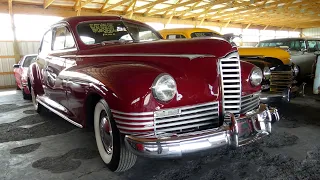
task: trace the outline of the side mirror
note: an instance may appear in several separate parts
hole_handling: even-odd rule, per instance
[[[314,54],[318,56],[319,54],[320,56],[320,51],[315,51]]]
[[[14,63],[13,68],[19,68],[20,66],[20,64],[15,64]]]

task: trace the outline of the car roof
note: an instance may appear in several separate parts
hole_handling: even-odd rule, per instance
[[[259,41],[262,42],[266,42],[281,41],[296,40],[320,40],[320,38],[305,37],[300,37],[302,38],[286,38],[272,39]]]

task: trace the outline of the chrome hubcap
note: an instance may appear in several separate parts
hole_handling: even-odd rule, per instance
[[[108,155],[111,155],[113,151],[113,144],[112,131],[111,124],[109,118],[106,113],[106,112],[103,111],[100,116],[100,135],[102,142],[103,145],[105,150]]]

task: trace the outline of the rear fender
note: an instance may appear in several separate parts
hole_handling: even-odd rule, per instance
[[[42,95],[44,94],[44,90],[42,84],[42,73],[39,67],[36,63],[34,63],[30,65],[29,70],[29,77],[31,85],[31,86],[34,90],[37,95]]]

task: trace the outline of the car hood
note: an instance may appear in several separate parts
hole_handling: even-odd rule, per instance
[[[81,51],[80,55],[89,54],[91,55],[96,54],[108,54],[112,55],[131,54],[139,55],[148,54],[155,54],[162,55],[160,54],[183,55],[187,54],[192,55],[212,55],[216,57],[222,57],[232,51],[236,51],[236,47],[232,47],[228,42],[221,38],[207,38],[205,39],[193,39],[171,40],[166,40],[150,41],[134,43],[118,44],[108,44],[104,46],[95,46],[94,48],[82,51]]]
[[[290,64],[290,54],[286,51],[276,47],[265,48],[263,47],[239,47],[238,49],[240,57],[263,57],[261,58],[269,57],[278,59],[282,61],[284,65]]]
[[[152,42],[135,43],[118,45],[108,45],[94,48],[89,50],[83,51],[76,56],[78,59],[76,69],[71,68],[70,71],[75,71],[84,73],[96,79],[107,87],[110,92],[114,92],[120,99],[128,99],[133,100],[143,96],[148,93],[150,93],[150,89],[156,77],[162,73],[168,73],[174,78],[177,84],[179,93],[182,98],[171,102],[170,105],[176,106],[194,103],[199,103],[217,100],[219,91],[218,59],[227,55],[232,52],[237,51],[236,47],[232,47],[227,41],[220,39],[191,39],[189,40],[180,40],[174,41],[168,40]],[[123,87],[130,87],[130,93]]]

